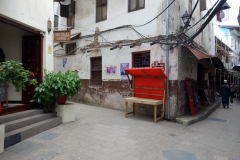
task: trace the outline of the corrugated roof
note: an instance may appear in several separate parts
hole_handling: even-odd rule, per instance
[[[195,56],[198,60],[203,59],[213,58],[217,56],[215,56],[211,55],[198,49],[192,48],[193,47],[188,47],[188,48]]]

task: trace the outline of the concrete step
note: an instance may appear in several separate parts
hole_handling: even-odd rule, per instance
[[[25,118],[19,119],[5,123],[5,133],[10,132],[14,130],[16,130],[20,128],[27,127],[25,126],[31,125],[35,123],[39,123],[38,122],[46,120],[51,118],[56,117],[56,113],[50,113],[46,114],[42,113],[43,114],[39,114],[31,116]]]
[[[43,113],[43,110],[37,109],[31,109],[33,110],[29,110],[20,112],[7,115],[0,116],[0,124],[6,123],[12,121],[20,119],[31,116]]]
[[[5,133],[4,146],[5,149],[22,141],[28,138],[38,134],[47,130],[55,127],[61,124],[62,122],[62,118],[58,117],[53,117],[55,118],[52,118],[36,123],[33,124],[25,127],[14,130],[10,132]]]

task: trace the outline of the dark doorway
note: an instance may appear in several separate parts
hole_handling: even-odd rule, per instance
[[[31,77],[37,79],[38,82],[41,82],[42,78],[42,70],[43,66],[42,61],[42,37],[40,36],[23,36],[22,43],[22,59],[23,67],[28,70],[32,72],[35,75]],[[23,103],[27,103],[31,100],[33,99],[35,87],[32,85],[29,84],[29,82],[26,86],[26,91],[22,90],[22,101]]]

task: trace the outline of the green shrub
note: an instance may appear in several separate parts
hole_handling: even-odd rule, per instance
[[[36,86],[38,82],[37,81],[36,79],[31,79],[31,73],[29,70],[25,70],[22,66],[22,63],[20,63],[13,61],[9,61],[5,62],[1,62],[0,64],[0,95],[1,93],[1,89],[5,87],[9,87],[9,84],[13,84],[14,87],[15,85],[16,91],[17,92],[21,91],[19,90],[21,89],[25,90],[26,88],[26,83],[28,82],[33,85]],[[5,86],[1,85],[1,84],[5,84],[6,82],[6,85]]]
[[[56,73],[52,71],[53,72],[48,72],[44,69],[45,76],[41,84],[36,87],[35,92],[34,99],[30,101],[33,102],[37,102],[39,107],[40,108],[41,108],[46,112],[51,112],[54,108],[58,106],[57,98],[64,96],[68,98],[69,99],[73,98],[75,94],[80,90],[81,84],[79,76],[73,71],[69,71],[64,74],[60,72]]]

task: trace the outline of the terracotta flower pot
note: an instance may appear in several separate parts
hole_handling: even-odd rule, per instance
[[[67,97],[63,96],[62,96],[58,98],[57,99],[58,104],[65,104],[67,100]]]

